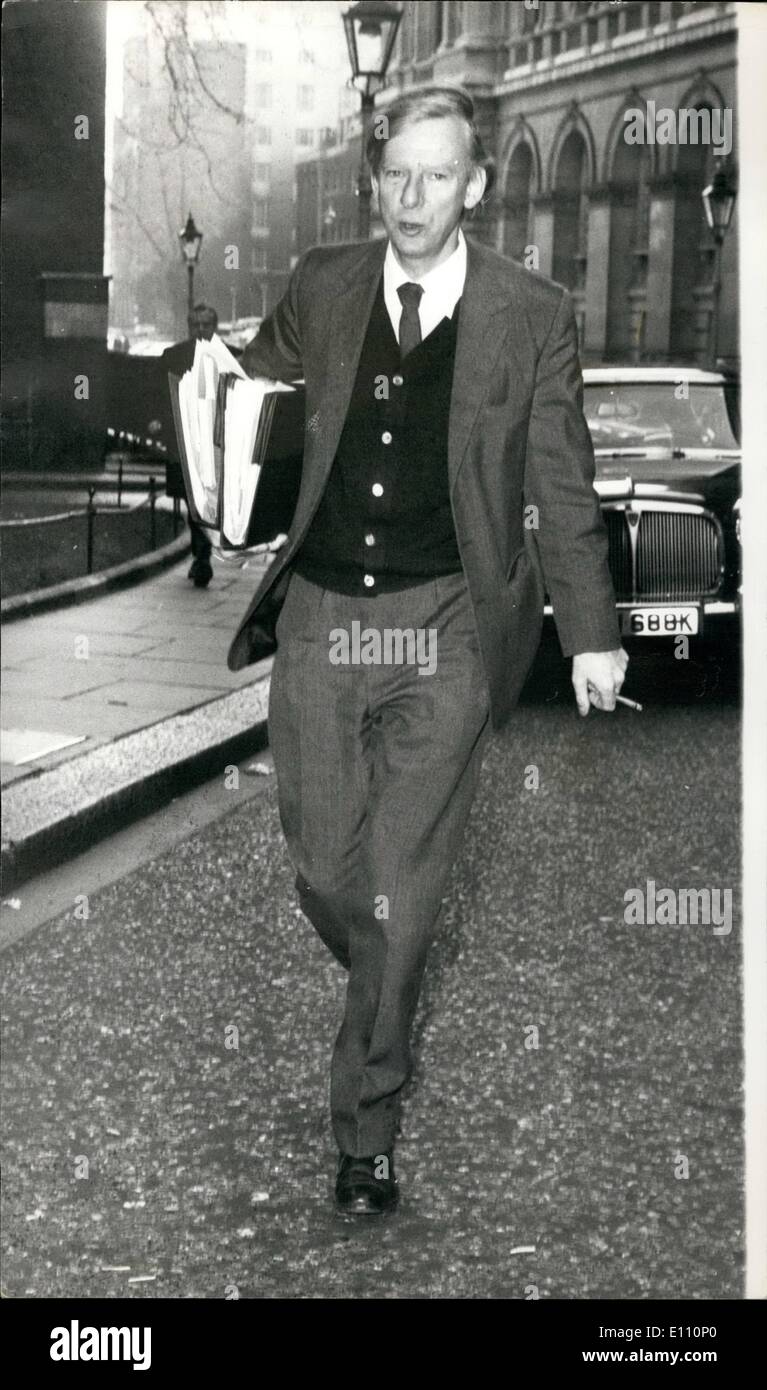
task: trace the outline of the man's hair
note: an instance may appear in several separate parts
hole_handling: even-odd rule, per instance
[[[445,86],[425,88],[403,93],[394,100],[388,108],[374,114],[365,150],[372,173],[377,177],[381,166],[386,140],[394,138],[406,123],[455,116],[463,121],[469,132],[469,158],[472,166],[484,169],[487,177],[484,198],[488,195],[494,183],[494,164],[486,153],[475,119],[474,104],[469,94],[461,88]]]
[[[218,324],[218,316],[216,310],[211,306],[201,302],[194,305],[193,309],[189,317],[192,318],[202,315],[215,321],[216,325]]]

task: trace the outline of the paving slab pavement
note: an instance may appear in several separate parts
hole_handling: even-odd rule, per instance
[[[266,551],[239,568],[214,561],[214,575],[207,589],[196,589],[187,577],[188,559],[130,589],[107,593],[80,605],[17,620],[4,631],[2,652],[3,740],[0,775],[5,791],[3,842],[4,890],[35,872],[35,864],[57,862],[113,828],[121,816],[142,813],[199,775],[210,776],[215,757],[243,757],[264,740],[270,660],[231,673],[226,666],[227,645],[271,557]]]
[[[148,726],[167,715],[176,714],[253,682],[255,667],[234,673],[226,667],[226,652],[234,630],[269,560],[261,555],[240,570],[217,563],[209,587],[197,590],[187,578],[188,559],[133,588],[105,594],[79,606],[19,619],[4,630],[2,647],[3,731],[37,729],[85,736],[82,744],[15,766],[4,747],[0,773],[3,785],[87,752],[122,733]]]

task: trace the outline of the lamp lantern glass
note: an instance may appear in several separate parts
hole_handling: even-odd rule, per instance
[[[723,240],[730,226],[736,198],[736,190],[731,175],[725,169],[719,169],[714,175],[712,181],[701,193],[707,225],[717,241]]]
[[[383,81],[388,67],[402,13],[402,6],[398,3],[389,3],[385,0],[360,0],[342,14],[353,79],[376,79]]]
[[[201,232],[196,227],[191,212],[189,212],[185,227],[179,233],[179,240],[184,261],[189,266],[195,265],[199,258],[201,245],[203,237]]]

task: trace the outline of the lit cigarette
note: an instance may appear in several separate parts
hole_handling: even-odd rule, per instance
[[[616,694],[615,698],[618,703],[635,710],[641,712],[643,708],[641,704]]]

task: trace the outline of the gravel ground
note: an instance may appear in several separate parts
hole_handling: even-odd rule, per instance
[[[711,673],[687,669],[662,687],[650,655],[636,666],[631,694],[647,701],[645,712],[576,718],[561,680],[550,678],[489,747],[480,791],[430,962],[416,1026],[416,1070],[407,1092],[398,1151],[401,1210],[380,1222],[338,1217],[330,1201],[335,1160],[327,1106],[328,1060],[341,1009],[344,977],[297,909],[273,788],[87,902],[4,953],[4,1291],[7,1296],[101,1297],[240,1297],[737,1298],[742,1278],[738,716],[736,700]],[[660,886],[735,889],[733,932],[718,937],[711,926],[625,925],[623,894],[652,878]],[[525,789],[525,769],[539,767],[539,790]]]

